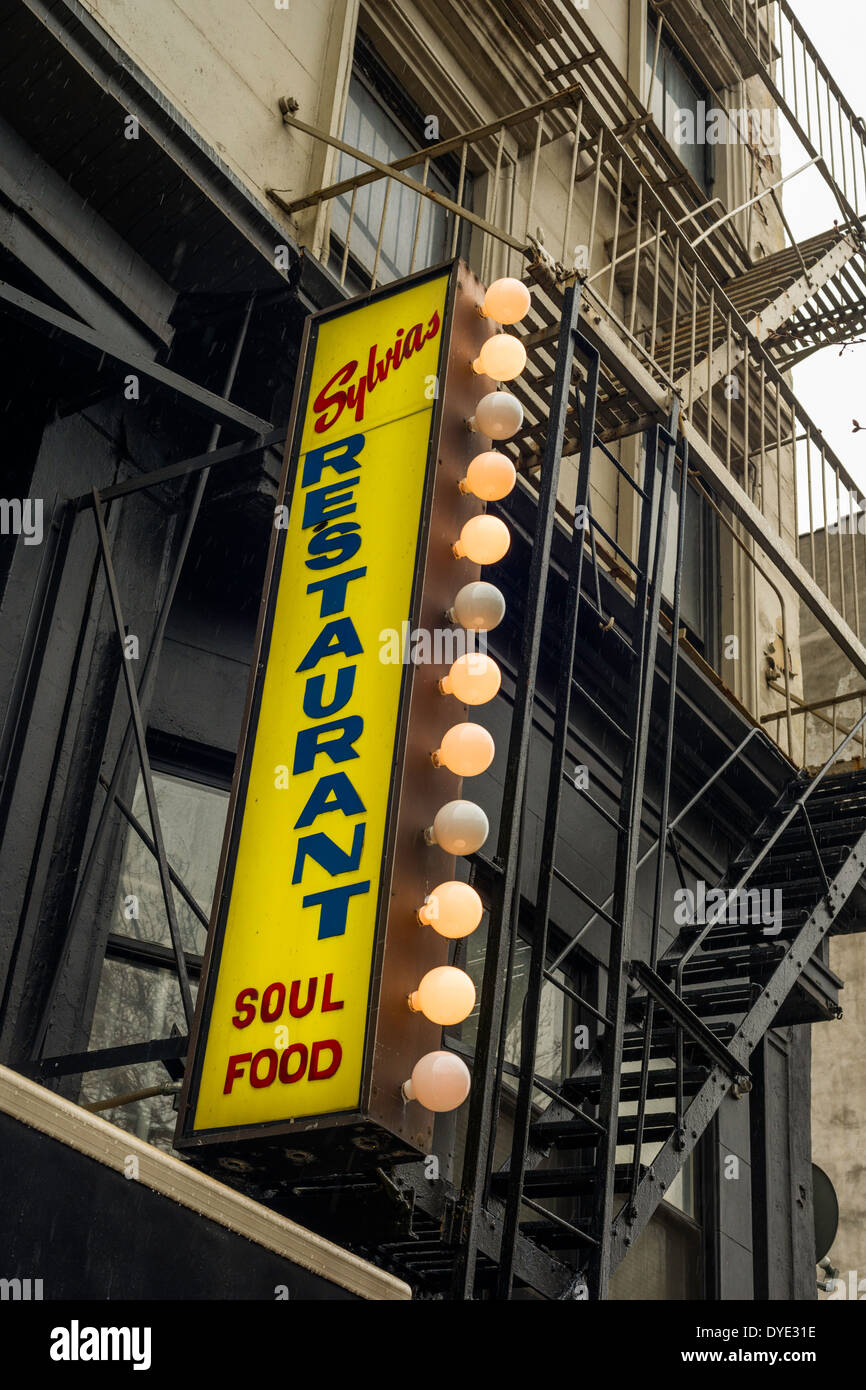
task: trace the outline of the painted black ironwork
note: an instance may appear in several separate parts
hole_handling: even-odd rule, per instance
[[[506,988],[505,966],[516,930],[516,903],[520,841],[520,810],[523,800],[544,609],[564,435],[572,378],[580,295],[579,284],[568,289],[563,304],[562,325],[557,352],[550,417],[540,483],[533,548],[524,609],[522,647],[509,742],[497,858],[501,868],[491,909],[474,1068],[475,1084],[471,1092],[466,1155],[461,1193],[465,1232],[455,1274],[455,1294],[465,1299],[473,1294],[478,1225],[488,1184],[495,1113],[491,1067],[501,1046]]]

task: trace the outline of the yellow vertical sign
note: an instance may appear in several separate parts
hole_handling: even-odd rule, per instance
[[[264,677],[251,729],[252,757],[235,813],[236,832],[205,986],[193,1075],[193,1118],[186,1136],[355,1109],[360,1101],[368,1005],[405,657],[395,639],[409,619],[418,557],[449,276],[444,273],[318,322],[311,345],[312,362],[290,495],[276,520],[284,529],[262,654]]]

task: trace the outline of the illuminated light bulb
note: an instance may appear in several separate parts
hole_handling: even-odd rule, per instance
[[[515,467],[509,458],[500,452],[491,450],[477,455],[469,464],[466,476],[459,484],[459,488],[462,493],[469,493],[482,500],[489,501],[500,500],[509,494],[514,488],[517,476]]]
[[[517,377],[526,367],[526,350],[518,338],[509,333],[499,333],[488,338],[481,347],[478,357],[473,361],[473,368],[476,373],[486,375],[498,381],[509,381]]]
[[[449,939],[463,938],[476,930],[482,918],[484,909],[482,901],[476,890],[468,884],[451,880],[438,885],[427,897],[417,912],[417,916],[422,925],[429,925],[440,935]]]
[[[447,615],[451,621],[457,623],[465,629],[477,631],[488,631],[496,627],[504,616],[506,609],[504,596],[496,586],[483,581],[474,581],[462,587],[455,597],[454,603]]]
[[[460,536],[452,547],[454,555],[458,558],[467,558],[474,563],[481,565],[490,565],[502,559],[509,549],[511,537],[507,525],[499,518],[485,514],[480,514],[467,521],[461,529]]]
[[[486,316],[501,324],[512,324],[521,320],[529,310],[531,303],[530,290],[519,280],[512,277],[503,277],[493,282],[487,289],[483,303],[483,311]]]
[[[501,672],[496,662],[485,654],[478,652],[467,652],[453,663],[447,676],[440,680],[439,687],[443,694],[452,694],[462,703],[469,705],[480,705],[492,700],[498,692],[501,684]]]
[[[454,1054],[446,1051],[437,1051],[426,1054],[415,1064],[410,1079],[403,1083],[402,1094],[406,1101],[416,1101],[425,1108],[434,1112],[446,1112],[457,1108],[468,1096],[471,1084],[471,1077],[465,1062]]]
[[[464,1021],[471,1013],[475,1005],[476,993],[474,984],[467,972],[452,966],[441,966],[431,970],[424,975],[417,988],[407,997],[411,1011],[423,1013],[431,1022],[445,1026],[454,1025]]]
[[[511,393],[503,391],[495,391],[487,394],[478,401],[473,419],[470,423],[482,434],[494,440],[504,440],[512,437],[522,427],[524,414],[521,402]]]
[[[495,752],[494,740],[486,729],[475,723],[465,722],[454,726],[444,734],[440,748],[431,755],[435,766],[443,766],[459,776],[473,776],[482,773],[491,765]]]
[[[449,854],[458,855],[469,855],[480,849],[487,839],[489,832],[489,821],[483,809],[473,802],[464,800],[455,800],[446,803],[437,812],[432,826],[425,831],[425,839],[429,845],[436,844]]]

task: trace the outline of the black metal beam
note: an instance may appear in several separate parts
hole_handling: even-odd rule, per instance
[[[675,399],[667,431],[655,428],[648,433],[645,454],[637,569],[639,577],[635,593],[632,639],[633,657],[628,722],[630,739],[623,766],[620,812],[621,829],[617,842],[612,913],[620,928],[610,932],[606,1013],[613,1023],[605,1034],[601,1082],[600,1113],[608,1127],[598,1146],[599,1181],[594,1203],[593,1230],[601,1242],[589,1261],[590,1297],[606,1299],[611,1270],[611,1238],[616,1165],[617,1131],[627,988],[626,966],[630,953],[653,688],[655,681],[661,590],[667,542],[668,516],[679,423],[679,401]],[[658,456],[659,436],[664,440],[661,469]]]
[[[4,282],[0,282],[0,302],[13,314],[49,333],[61,332],[73,346],[91,357],[101,358],[105,357],[162,387],[176,392],[195,410],[213,420],[237,426],[257,436],[269,435],[273,428],[271,422],[264,420],[154,361],[129,350],[125,345],[113,342],[80,322]]]
[[[148,1062],[181,1059],[186,1056],[189,1040],[187,1036],[179,1035],[173,1037],[74,1054],[70,1054],[42,1059],[38,1065],[38,1073],[45,1078],[81,1074],[123,1066],[144,1064]]]
[[[171,481],[176,478],[184,476],[247,456],[253,453],[284,443],[286,435],[286,427],[277,427],[264,435],[260,435],[198,455],[154,471],[137,476],[101,490],[100,495],[103,501],[108,501]],[[92,496],[88,493],[77,499],[80,509],[86,509],[92,505]]]

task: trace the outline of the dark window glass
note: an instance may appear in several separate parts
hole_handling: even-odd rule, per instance
[[[187,1033],[178,982],[170,952],[171,942],[156,860],[132,826],[128,826],[107,953],[103,963],[88,1047],[92,1051],[169,1037],[173,1030]],[[228,802],[228,790],[175,773],[153,770],[153,781],[168,860],[204,914],[209,915],[216,881]],[[174,1098],[169,1095],[152,1097],[100,1112],[111,1122],[160,1148],[170,1148],[174,1129]],[[87,1073],[79,1095],[82,1105],[117,1097],[166,1083],[170,1078],[163,1064],[155,1063]],[[206,928],[176,890],[174,899],[182,941],[191,961],[191,986],[195,996],[199,960],[205,948]],[[151,829],[140,776],[132,809],[145,831]]]
[[[376,284],[387,283],[452,257],[454,215],[398,182],[383,177],[334,199],[331,214],[331,270],[341,277],[347,241],[346,286],[356,292],[368,287],[375,270]],[[358,49],[349,91],[342,139],[388,164],[437,141],[427,138],[424,118],[364,43]],[[455,201],[459,186],[459,168],[452,156],[429,165],[425,184]],[[341,152],[336,171],[336,182],[369,171],[369,166]],[[424,160],[404,171],[418,182],[425,182]],[[471,177],[464,171],[463,202],[468,202]]]
[[[668,141],[674,146],[681,160],[705,190],[710,191],[714,178],[713,145],[706,143],[706,114],[713,104],[710,92],[663,30],[654,82],[652,78],[656,44],[657,25],[651,16],[648,23],[646,54],[646,93],[652,92],[651,113]],[[676,138],[678,112],[689,113],[688,124],[679,124],[679,129],[694,132],[695,140],[682,141]]]

